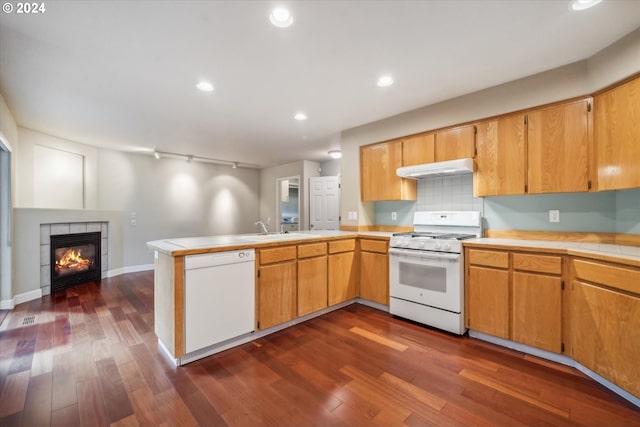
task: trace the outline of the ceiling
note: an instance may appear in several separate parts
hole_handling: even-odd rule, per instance
[[[0,14],[0,91],[20,126],[86,144],[127,150],[159,150],[267,166],[303,159],[322,161],[329,159],[328,150],[340,147],[340,131],[587,58],[640,26],[640,0],[607,0],[587,11],[571,12],[568,0],[524,0],[324,1],[71,1],[46,1],[44,14]],[[283,29],[273,26],[267,19],[272,7],[285,4],[294,16],[293,26]],[[386,73],[394,76],[395,84],[383,89],[376,85],[377,77]],[[194,88],[200,78],[211,81],[216,89],[209,94]],[[310,117],[305,121],[295,121],[292,116],[301,110]]]

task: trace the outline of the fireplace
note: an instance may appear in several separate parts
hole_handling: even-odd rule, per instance
[[[53,292],[84,283],[101,279],[101,232],[82,233],[57,235],[52,235],[50,244],[51,252],[51,291]]]

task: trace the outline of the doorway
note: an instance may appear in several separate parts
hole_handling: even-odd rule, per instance
[[[11,153],[8,144],[0,137],[0,309],[13,309],[13,300],[11,280],[12,276],[11,238]]]
[[[292,176],[290,177],[278,178],[277,183],[277,202],[276,200],[277,212],[276,231],[283,232],[300,231],[300,176]]]
[[[339,213],[340,211],[339,203],[340,199],[340,181],[339,176],[325,176],[321,177],[310,177],[309,201],[310,211],[310,230],[338,230],[340,221]]]

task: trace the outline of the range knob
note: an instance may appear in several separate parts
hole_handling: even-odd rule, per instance
[[[451,245],[449,243],[445,243],[444,245],[443,243],[443,250],[448,251],[451,249]]]
[[[245,253],[243,252],[241,252],[238,254],[239,258],[243,258],[245,257]]]
[[[422,249],[423,248],[425,247],[425,243],[423,242],[419,242],[417,246]]]
[[[434,248],[435,250],[439,250],[441,248],[441,244],[439,242],[435,242],[434,244]]]

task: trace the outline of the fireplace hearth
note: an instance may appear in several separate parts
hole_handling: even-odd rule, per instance
[[[101,232],[88,232],[51,236],[51,291],[54,292],[85,283],[101,280]]]

